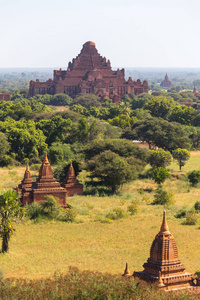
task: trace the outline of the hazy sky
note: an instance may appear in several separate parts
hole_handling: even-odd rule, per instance
[[[98,52],[111,61],[111,65],[117,67],[200,67],[200,0],[92,0],[0,0],[0,26],[1,30],[0,67],[61,67],[66,68],[69,61],[79,53],[86,40],[95,42]]]

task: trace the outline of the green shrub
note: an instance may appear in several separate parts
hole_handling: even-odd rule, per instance
[[[45,200],[40,203],[41,210],[41,214],[49,219],[56,219],[60,213],[62,208],[61,207],[58,203],[56,198],[55,198],[51,195],[47,195]]]
[[[194,170],[188,174],[188,178],[190,183],[194,186],[197,185],[198,182],[199,184],[200,180],[200,170]]]
[[[196,225],[198,221],[198,216],[195,210],[193,208],[193,210],[187,213],[185,223],[184,221],[184,225]]]
[[[121,208],[115,208],[106,215],[106,218],[113,220],[121,219],[122,218],[126,217],[126,212]]]
[[[152,172],[152,177],[155,182],[159,184],[163,183],[168,177],[169,179],[170,174],[166,169],[162,167],[159,167],[155,169]]]
[[[41,209],[40,205],[34,202],[29,205],[26,205],[25,208],[27,212],[28,217],[32,220],[38,219],[41,215]]]
[[[173,194],[170,191],[169,193],[161,188],[160,188],[158,189],[157,189],[155,194],[154,196],[154,200],[152,204],[154,204],[167,205],[167,206],[171,205],[175,203]]]
[[[127,207],[127,211],[132,215],[134,215],[138,213],[139,211],[138,205],[138,201],[137,200],[133,200],[129,206]]]
[[[60,214],[60,218],[59,219],[64,222],[71,222],[71,223],[75,221],[77,215],[77,211],[73,208],[69,208],[71,209],[65,209],[67,210],[62,209],[65,211]]]
[[[182,218],[186,217],[187,211],[187,209],[185,208],[180,209],[175,215],[175,218]]]
[[[200,212],[200,201],[197,201],[194,206],[194,207],[196,211],[196,212]]]

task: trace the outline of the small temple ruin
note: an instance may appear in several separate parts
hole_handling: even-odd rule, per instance
[[[167,72],[164,79],[161,83],[160,86],[163,87],[172,87],[172,84],[168,77],[168,76]]]
[[[146,80],[142,83],[139,78],[137,81],[133,81],[130,76],[127,82],[125,79],[125,70],[123,69],[112,70],[110,61],[103,57],[99,54],[94,43],[90,41],[85,43],[79,55],[69,63],[67,70],[54,70],[54,77],[45,82],[41,82],[37,79],[36,81],[31,80],[29,87],[29,97],[33,97],[37,94],[50,94],[52,95],[61,93],[65,93],[73,98],[80,93],[86,93],[93,94],[101,98],[107,97],[113,100],[113,102],[118,103],[125,94],[129,94],[133,92],[137,95],[144,93],[148,93],[148,84]]]
[[[185,266],[183,265],[178,257],[178,249],[175,241],[173,236],[170,232],[166,220],[166,214],[164,210],[162,224],[159,232],[156,236],[152,244],[150,251],[150,256],[147,261],[143,266],[145,270],[141,271],[135,271],[132,276],[136,277],[148,282],[156,282],[159,289],[166,291],[170,291],[184,289],[190,289],[190,291],[196,293],[200,293],[200,279],[197,279],[197,284],[195,285],[194,281],[197,277],[192,274],[185,271]],[[131,276],[126,262],[126,268],[124,272],[123,276]]]
[[[21,195],[21,202],[23,205],[30,204],[33,202],[40,202],[44,200],[47,195],[51,195],[57,198],[60,205],[67,208],[66,196],[72,196],[76,194],[81,195],[83,194],[83,185],[79,183],[76,178],[74,169],[72,163],[71,164],[66,178],[62,185],[58,182],[54,178],[52,169],[47,157],[47,153],[45,153],[44,161],[41,166],[39,171],[39,175],[34,183],[32,180],[28,165],[27,165],[22,182],[18,185],[16,189]]]

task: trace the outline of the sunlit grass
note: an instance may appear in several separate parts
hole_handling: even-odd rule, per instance
[[[108,272],[112,274],[122,274],[127,261],[131,272],[142,269],[142,266],[149,256],[150,247],[155,236],[159,231],[162,219],[163,208],[167,210],[167,218],[170,230],[173,234],[178,246],[180,259],[186,267],[187,271],[194,272],[200,268],[199,255],[200,223],[194,226],[188,226],[182,225],[182,219],[176,219],[174,215],[180,207],[187,206],[190,210],[195,202],[200,199],[199,187],[191,188],[187,181],[170,178],[164,184],[165,189],[173,192],[176,202],[173,206],[164,208],[163,206],[150,205],[153,199],[154,192],[158,185],[149,179],[138,180],[123,186],[118,195],[101,197],[93,196],[76,196],[68,198],[68,203],[78,210],[77,223],[48,222],[34,223],[29,221],[17,225],[16,236],[11,237],[9,254],[0,254],[0,267],[6,277],[25,278],[40,278],[52,276],[56,270],[66,274],[69,266],[75,266],[82,270],[100,271],[104,273]],[[101,221],[111,209],[119,207],[126,211],[132,200],[139,200],[139,214],[119,220],[111,221],[111,223],[101,223]],[[19,184],[23,177],[25,166],[9,169],[0,169],[1,180],[0,189],[12,188]],[[190,159],[183,169],[186,172],[200,167],[199,162],[200,152],[193,152]],[[178,165],[173,163],[170,167],[174,171],[178,171]],[[33,175],[38,173],[30,171]]]

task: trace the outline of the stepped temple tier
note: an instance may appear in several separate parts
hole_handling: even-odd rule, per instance
[[[170,291],[171,290],[177,290],[181,289],[188,288],[193,292],[198,293],[200,292],[200,287],[195,285],[194,282],[195,276],[190,273],[185,272],[185,266],[183,265],[178,257],[178,251],[176,243],[172,235],[169,230],[166,220],[166,214],[164,211],[163,217],[163,221],[159,232],[156,236],[152,244],[150,252],[150,257],[147,261],[143,266],[144,270],[140,272],[134,272],[133,275],[134,277],[138,277],[143,280],[153,282],[157,282],[158,287],[162,290]]]
[[[50,94],[52,95],[60,93],[65,93],[73,98],[80,93],[87,93],[94,94],[102,99],[105,97],[110,97],[116,104],[120,101],[123,95],[133,92],[137,95],[148,92],[148,85],[147,81],[142,82],[138,79],[135,83],[130,76],[127,82],[125,79],[125,70],[123,69],[112,70],[110,61],[100,55],[97,50],[93,42],[90,41],[85,43],[79,55],[69,63],[67,70],[54,70],[54,77],[45,82],[41,82],[38,80],[34,81],[30,80],[29,95],[31,98],[37,94]]]
[[[68,172],[68,177],[66,182],[62,188],[61,185],[53,176],[52,169],[47,157],[47,153],[45,153],[45,157],[39,171],[39,175],[35,182],[32,181],[31,176],[29,169],[27,164],[25,172],[24,177],[21,183],[17,186],[16,190],[21,194],[21,202],[23,205],[30,204],[33,202],[40,202],[44,200],[47,195],[51,195],[58,198],[59,204],[67,209],[66,197],[67,195],[72,196],[75,194],[79,194],[79,195],[83,194],[83,187],[76,179],[74,170],[72,164],[71,165]]]

